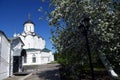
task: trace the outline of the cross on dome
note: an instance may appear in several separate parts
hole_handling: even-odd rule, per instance
[[[28,19],[29,21],[31,16],[29,12],[28,14]]]
[[[31,24],[36,25],[30,20],[31,16],[31,15],[32,14],[28,13],[28,20],[24,22],[24,25],[28,23],[33,23]]]

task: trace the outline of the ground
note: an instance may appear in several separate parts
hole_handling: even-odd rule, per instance
[[[59,69],[59,65],[57,64],[46,64],[44,65],[39,66],[36,68],[37,69],[33,71],[32,73],[33,74],[24,80],[60,80]]]
[[[26,66],[25,69],[26,67],[25,72],[32,73],[32,75],[31,75],[26,78],[25,77],[27,76],[17,76],[19,75],[11,77],[4,80],[60,80],[59,69],[59,64],[53,63],[51,64],[38,65],[40,66],[36,65],[38,66]]]

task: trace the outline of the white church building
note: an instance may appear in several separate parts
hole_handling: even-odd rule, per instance
[[[35,25],[29,18],[24,24],[24,31],[22,33],[18,34],[14,34],[14,37],[20,37],[24,44],[23,49],[27,50],[26,51],[26,55],[23,59],[23,63],[24,67],[26,65],[37,65],[49,63],[53,61],[54,61],[54,56],[52,52],[48,49],[45,47],[46,43],[44,39],[35,33],[34,30]]]

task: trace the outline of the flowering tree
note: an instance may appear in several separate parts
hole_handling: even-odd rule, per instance
[[[90,21],[89,36],[88,36],[92,54],[94,61],[95,62],[98,56],[103,53],[110,55],[112,55],[111,60],[119,63],[118,66],[120,61],[119,62],[120,54],[119,56],[120,50],[120,20],[119,22],[120,14],[119,16],[120,10],[120,5],[118,1],[104,0],[51,0],[51,4],[54,9],[51,12],[50,21],[50,25],[56,26],[52,28],[52,33],[53,35],[52,40],[53,42],[55,47],[60,54],[61,52],[62,57],[60,57],[65,59],[61,60],[66,64],[70,64],[71,69],[74,69],[74,67],[77,64],[83,65],[83,62],[85,66],[88,61],[87,61],[85,45],[85,40],[83,34],[82,35],[83,31],[82,28],[78,27],[80,26],[83,19],[86,15],[90,18]],[[116,63],[114,64],[115,66],[116,64]]]

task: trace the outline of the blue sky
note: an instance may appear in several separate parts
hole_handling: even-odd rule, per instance
[[[46,47],[50,49],[51,51],[52,49],[52,45],[49,38],[51,37],[50,30],[50,26],[49,28],[48,22],[49,21],[45,20],[46,14],[45,16],[45,11],[49,10],[48,9],[49,4],[48,0],[45,0],[47,1],[43,3],[43,2],[40,1],[42,0],[0,0],[0,30],[4,31],[4,32],[10,39],[16,31],[16,33],[20,33],[23,32],[24,26],[23,28],[23,24],[26,20],[27,22],[28,17],[28,13],[32,14],[31,15],[31,19],[35,24],[35,32],[39,35],[43,37],[46,41]],[[41,12],[37,10],[41,7],[43,7],[43,11]],[[44,17],[44,19],[42,20],[39,19],[39,17]]]

